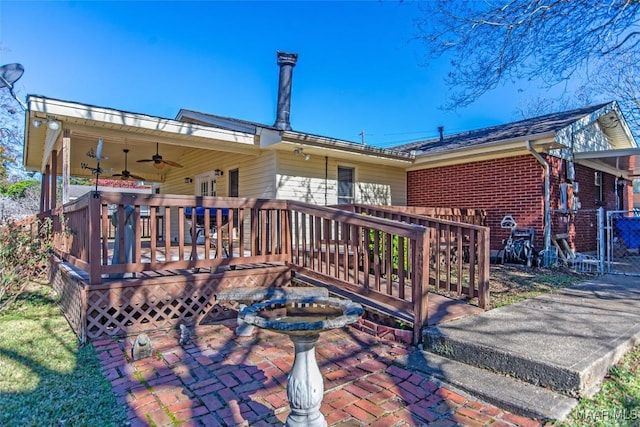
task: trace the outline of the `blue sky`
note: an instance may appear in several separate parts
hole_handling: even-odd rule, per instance
[[[358,142],[363,129],[367,145],[390,146],[437,135],[437,127],[443,125],[446,132],[456,132],[518,120],[517,107],[524,97],[537,95],[535,88],[517,83],[497,89],[467,108],[454,112],[438,109],[446,101],[447,91],[442,82],[447,70],[446,57],[423,67],[423,47],[416,37],[414,22],[420,15],[419,3],[409,1],[301,2],[183,2],[13,1],[1,0],[0,5],[0,65],[18,62],[25,67],[25,75],[14,85],[20,99],[32,94],[174,119],[181,108],[269,124],[275,121],[278,78],[276,51],[296,52],[300,55],[293,74],[291,123],[294,130]]]

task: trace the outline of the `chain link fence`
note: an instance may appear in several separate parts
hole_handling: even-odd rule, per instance
[[[607,222],[606,226],[607,236],[606,272],[616,274],[622,274],[640,276],[640,211],[636,210],[630,211],[611,211],[607,212]]]
[[[545,255],[545,266],[561,266],[569,268],[577,272],[586,273],[602,274],[605,270],[605,250],[606,246],[605,219],[604,209],[584,209],[569,212],[565,211],[554,212],[552,219],[551,247],[549,253]]]

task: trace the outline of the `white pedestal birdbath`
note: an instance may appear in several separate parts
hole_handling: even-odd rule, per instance
[[[315,356],[315,345],[321,332],[342,327],[357,321],[364,311],[361,305],[348,300],[325,297],[302,298],[291,297],[283,299],[272,300],[246,307],[240,312],[238,319],[261,328],[288,335],[294,344],[295,352],[295,359],[287,381],[287,395],[291,410],[285,425],[292,427],[323,427],[328,424],[320,411],[324,390],[323,380]]]

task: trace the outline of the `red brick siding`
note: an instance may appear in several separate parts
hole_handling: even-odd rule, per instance
[[[572,247],[579,252],[588,252],[597,250],[597,221],[596,212],[598,208],[602,206],[605,210],[614,210],[616,207],[616,194],[615,190],[616,180],[616,176],[607,173],[603,173],[603,202],[596,202],[595,197],[596,192],[595,181],[595,170],[591,168],[581,165],[576,165],[575,169],[576,173],[576,180],[579,184],[579,191],[578,196],[580,201],[581,207],[579,211],[576,215],[570,215],[568,219],[568,230]],[[625,208],[629,209],[630,194],[625,192],[623,204]]]
[[[500,223],[505,215],[511,215],[521,227],[534,227],[536,235],[534,246],[539,249],[543,249],[544,197],[544,168],[531,154],[507,158],[490,160],[408,172],[407,178],[407,206],[485,209],[487,213],[487,224],[491,229],[491,249],[501,249],[503,240],[509,236],[509,230],[500,228]],[[595,204],[594,169],[575,164],[576,181],[580,184],[578,197],[582,206],[578,214],[559,214],[554,212],[552,216],[552,234],[569,232],[571,243],[577,251],[592,251],[596,249],[596,209],[601,205],[607,210],[615,208],[615,176],[603,173],[603,188],[604,204]],[[552,211],[560,209],[560,183],[566,182],[566,162],[555,157],[545,156],[550,166],[550,198]],[[632,195],[631,184],[625,192],[625,207],[629,208]],[[569,187],[568,199],[572,200],[573,193]]]
[[[502,247],[502,240],[509,236],[509,230],[500,228],[500,223],[505,215],[510,215],[515,219],[519,226],[534,227],[536,231],[536,247],[541,247],[542,239],[543,215],[544,205],[543,168],[532,155],[483,161],[415,171],[409,171],[407,178],[407,205],[412,206],[486,209],[487,213],[487,224],[491,229],[491,249],[498,249]]]

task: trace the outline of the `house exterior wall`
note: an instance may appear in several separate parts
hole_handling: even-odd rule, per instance
[[[616,176],[606,173],[602,173],[602,188],[603,202],[596,202],[595,174],[596,170],[585,165],[575,164],[575,182],[579,183],[579,190],[578,194],[580,206],[576,213],[554,215],[553,227],[554,233],[569,233],[569,241],[572,247],[579,252],[595,252],[597,248],[597,210],[602,206],[605,211],[616,209]],[[630,193],[625,192],[623,202],[625,209],[629,209]]]
[[[535,248],[540,249],[544,248],[544,168],[532,155],[521,155],[513,157],[481,161],[407,172],[407,206],[485,209],[487,213],[487,224],[491,229],[490,240],[491,250],[502,249],[504,239],[509,238],[510,230],[501,228],[499,223],[507,215],[511,215],[520,227],[533,227],[535,231]],[[603,172],[603,202],[599,203],[595,200],[595,170],[583,165],[575,165],[575,182],[580,183],[578,196],[581,207],[575,212],[560,211],[560,183],[566,183],[566,160],[546,155],[546,159],[550,166],[550,204],[552,212],[552,235],[568,232],[570,243],[575,250],[582,252],[596,251],[597,245],[597,210],[601,205],[606,210],[615,209],[616,200],[615,187],[616,177]],[[625,191],[625,208],[629,206],[632,194],[631,186],[627,185]],[[572,200],[573,192],[569,186],[568,199]],[[571,200],[568,207],[573,208]]]
[[[184,166],[183,168],[169,168],[165,180],[160,186],[160,192],[167,194],[182,194],[191,195],[196,194],[196,181],[194,177],[199,174],[219,169],[223,171],[223,175],[217,178],[217,196],[227,196],[229,190],[228,185],[229,170],[238,169],[239,175],[239,197],[256,198],[275,198],[275,153],[266,151],[258,155],[243,155],[195,149],[186,152],[181,158],[175,160]],[[177,235],[178,225],[176,220],[177,208],[172,213],[172,233]],[[185,176],[194,179],[192,183],[184,183]],[[183,219],[186,228],[188,223]]]
[[[544,201],[543,168],[531,154],[512,157],[481,161],[407,172],[407,205],[411,206],[485,209],[487,213],[487,225],[491,228],[490,239],[491,249],[496,250],[502,248],[502,240],[509,237],[511,230],[501,228],[500,224],[505,215],[511,215],[520,227],[535,227],[535,247],[540,248],[542,244]]]
[[[275,153],[264,151],[257,155],[243,155],[205,150],[194,149],[187,152],[177,161],[185,167],[181,168],[171,168],[167,173],[165,180],[160,187],[162,193],[173,194],[195,194],[195,178],[193,183],[185,184],[183,178],[188,177],[193,179],[196,175],[218,169],[223,170],[223,175],[217,178],[217,196],[228,196],[228,182],[229,170],[238,169],[239,173],[239,197],[274,198],[276,193],[275,186]]]
[[[406,174],[404,169],[332,158],[325,159],[321,156],[313,156],[307,161],[291,152],[263,150],[258,156],[242,155],[195,149],[187,151],[178,159],[172,159],[182,164],[184,168],[168,168],[164,182],[160,186],[160,192],[167,194],[186,194],[191,195],[196,193],[196,182],[195,177],[199,174],[220,168],[225,173],[217,179],[217,196],[227,196],[229,170],[239,169],[239,197],[272,198],[297,200],[320,205],[332,205],[337,203],[337,166],[353,167],[355,171],[355,203],[406,205]],[[172,233],[178,233],[177,210],[172,213]],[[193,183],[184,183],[186,177],[193,179]]]
[[[386,205],[393,204],[404,205],[406,201],[406,174],[403,168],[375,165],[360,162],[317,156],[312,156],[306,162],[302,157],[286,152],[279,152],[277,159],[277,172],[276,176],[277,198],[281,199],[296,200],[321,205],[330,205],[337,204],[337,171],[339,166],[355,168],[355,203],[380,204]]]

